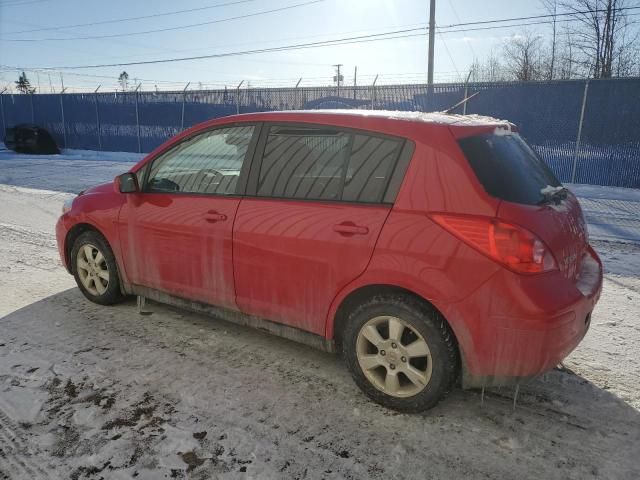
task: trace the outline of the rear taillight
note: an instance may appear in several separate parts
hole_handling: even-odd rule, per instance
[[[434,214],[430,217],[448,231],[472,247],[512,270],[521,273],[539,273],[551,270],[557,269],[556,262],[548,247],[532,233],[524,228],[489,217],[443,214]]]

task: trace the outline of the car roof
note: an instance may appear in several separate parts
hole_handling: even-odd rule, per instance
[[[251,119],[265,121],[291,121],[312,122],[318,120],[318,116],[326,116],[340,117],[344,119],[369,119],[392,120],[464,127],[478,127],[499,126],[508,127],[513,125],[508,121],[475,114],[463,115],[440,112],[425,112],[381,110],[337,109],[323,109],[321,110],[300,110],[264,112],[243,114],[235,116],[238,120]]]

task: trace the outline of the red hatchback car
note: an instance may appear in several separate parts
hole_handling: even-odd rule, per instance
[[[375,111],[310,111],[248,114],[214,120],[195,126],[165,143],[112,183],[88,189],[66,205],[56,228],[61,258],[88,300],[109,305],[131,294],[206,312],[332,351],[341,351],[358,386],[376,402],[401,411],[414,412],[433,407],[462,376],[462,387],[491,386],[534,376],[553,368],[576,347],[587,331],[602,285],[602,264],[589,244],[581,207],[509,123],[486,117]]]

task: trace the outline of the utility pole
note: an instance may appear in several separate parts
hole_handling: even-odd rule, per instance
[[[336,65],[332,65],[336,68],[336,75],[334,75],[333,79],[334,81],[337,85],[338,94],[339,94],[340,84],[343,79],[342,74],[341,76],[340,70],[343,65],[344,64],[334,64]]]
[[[428,84],[431,88],[433,84],[434,54],[435,26],[435,0],[430,0],[429,21],[428,42]]]

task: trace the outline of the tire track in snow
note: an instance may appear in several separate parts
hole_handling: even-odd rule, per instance
[[[33,479],[47,479],[52,477],[45,471],[46,465],[41,465],[37,458],[37,452],[33,452],[31,442],[22,435],[21,428],[12,421],[0,407],[0,472],[4,471],[8,471],[9,475],[14,474],[18,477],[23,477]]]

